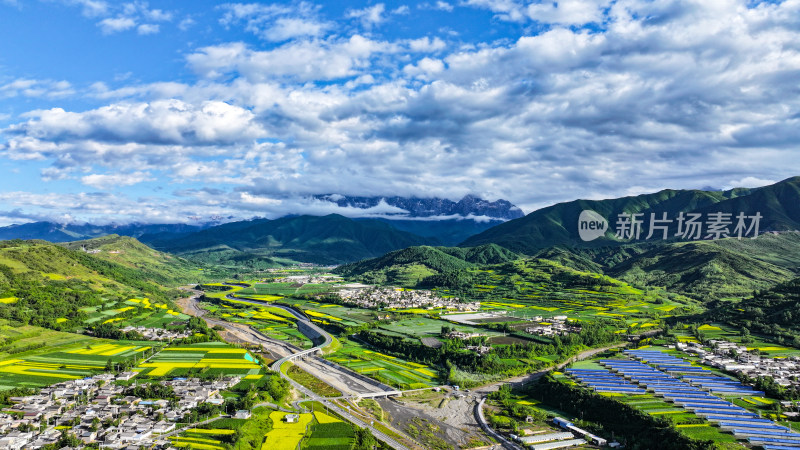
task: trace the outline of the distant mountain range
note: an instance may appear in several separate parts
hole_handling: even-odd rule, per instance
[[[522,217],[523,211],[504,199],[491,202],[473,196],[467,196],[457,202],[438,198],[372,197],[348,197],[330,194],[316,197],[334,203],[345,211],[349,208],[368,209],[381,205],[389,207],[390,213],[380,214],[381,218],[367,219],[352,219],[358,221],[380,221],[401,232],[416,235],[415,243],[453,246],[472,236],[507,220]],[[38,239],[53,242],[67,242],[98,237],[113,234],[134,237],[145,242],[164,242],[177,239],[183,240],[187,235],[218,226],[223,230],[238,227],[234,221],[229,224],[207,223],[195,225],[179,224],[121,224],[103,225],[81,224],[63,224],[51,222],[30,223],[0,227],[0,240],[21,239]],[[251,221],[243,221],[243,227],[248,228]],[[267,219],[255,219],[264,223]]]
[[[183,224],[137,224],[137,223],[121,225],[63,224],[42,221],[37,222],[0,227],[0,240],[22,239],[27,240],[36,239],[59,243],[105,236],[113,234],[138,238],[144,235],[187,233],[198,231],[211,225],[194,226]]]
[[[334,203],[340,207],[348,207],[362,209],[368,209],[377,207],[382,204],[402,210],[389,214],[403,217],[416,218],[459,216],[463,218],[478,217],[507,220],[523,217],[523,211],[511,203],[502,199],[492,202],[471,195],[467,195],[457,202],[446,199],[437,198],[397,197],[369,197],[347,196],[336,194],[317,195],[315,199],[328,201]]]
[[[500,224],[465,240],[460,246],[469,247],[493,243],[521,253],[533,254],[542,249],[557,246],[591,248],[630,243],[631,241],[616,239],[614,231],[618,213],[641,214],[646,227],[652,212],[657,219],[665,216],[672,221],[668,226],[668,236],[674,239],[678,224],[677,219],[680,213],[702,214],[702,220],[707,221],[711,213],[730,213],[733,223],[728,229],[733,230],[736,224],[736,217],[740,212],[750,217],[760,213],[759,232],[800,230],[800,177],[794,177],[772,185],[750,189],[740,188],[724,191],[680,190],[664,190],[657,193],[603,200],[577,200],[558,204],[535,211],[523,217]],[[591,210],[608,220],[608,225],[603,236],[591,241],[583,241],[579,234],[579,217],[584,210]],[[642,241],[649,232],[645,227],[641,236]],[[655,236],[660,239],[661,234],[657,232]]]
[[[271,263],[287,260],[327,264],[335,264],[379,256],[391,251],[411,246],[435,243],[435,239],[427,238],[395,229],[387,223],[377,220],[355,220],[334,214],[324,216],[306,216],[286,217],[274,220],[262,219],[228,223],[196,232],[171,235],[141,236],[141,240],[156,249],[212,262],[227,261],[231,262],[264,261]]]

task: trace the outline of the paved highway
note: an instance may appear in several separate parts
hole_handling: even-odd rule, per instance
[[[318,336],[323,337],[323,342],[307,350],[300,350],[295,347],[293,352],[275,361],[270,368],[277,372],[295,388],[314,401],[318,401],[347,420],[363,428],[369,429],[375,437],[393,448],[400,450],[410,450],[410,449],[368,423],[354,416],[344,409],[322,397],[291,379],[281,371],[281,366],[288,361],[321,351],[333,342],[332,336],[314,324],[304,315],[293,308],[281,305],[271,304],[267,305],[263,302],[251,301],[233,297],[229,294],[226,298],[259,306],[268,306],[281,308],[292,314],[308,328],[300,331],[305,334],[309,331],[316,336],[309,336],[312,340]],[[248,327],[246,331],[237,327],[231,328],[232,323],[210,318],[203,318],[212,325],[224,326],[229,332],[249,338],[245,340],[268,348],[278,344],[282,349],[286,349],[288,344],[272,339]],[[186,311],[201,317],[206,313],[196,303],[198,296],[194,296],[185,304]],[[303,409],[297,400],[294,405],[299,409]]]

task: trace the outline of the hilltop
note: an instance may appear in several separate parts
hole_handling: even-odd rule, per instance
[[[716,241],[707,241],[672,243],[635,255],[607,269],[606,273],[638,285],[658,286],[701,300],[745,296],[757,289],[765,289],[795,277],[795,270],[800,262],[800,235],[792,233],[778,237],[766,235],[754,240],[742,240],[728,239]],[[789,252],[774,253],[769,250],[775,243],[794,249]],[[773,261],[777,255],[794,256],[794,261]]]
[[[202,274],[201,268],[168,255],[159,254],[130,238],[109,237],[100,242],[87,241],[80,245],[104,248],[124,248],[125,252],[114,254],[108,252],[90,253],[43,241],[0,241],[0,318],[13,320],[20,323],[62,330],[71,330],[85,326],[91,317],[98,317],[92,321],[118,316],[123,317],[136,313],[138,308],[120,309],[128,299],[146,297],[149,303],[164,305],[164,314],[179,293],[173,288],[191,278],[199,278]],[[137,266],[152,263],[147,269]],[[148,254],[148,259],[142,256],[143,252]],[[150,313],[139,310],[140,315]]]
[[[435,240],[400,231],[383,222],[375,220],[353,220],[340,215],[332,214],[325,216],[307,216],[287,217],[275,220],[261,219],[230,223],[170,239],[161,238],[146,242],[156,249],[207,260],[237,261],[273,259],[277,263],[280,259],[327,264],[335,264],[379,256],[391,251],[417,245],[435,243]]]
[[[577,200],[558,204],[535,211],[521,218],[503,223],[467,239],[459,245],[469,247],[489,243],[494,243],[520,253],[534,254],[539,250],[556,246],[575,248],[594,248],[612,245],[619,245],[632,242],[619,240],[614,236],[613,229],[618,213],[642,213],[648,220],[652,212],[659,218],[666,212],[667,218],[673,220],[670,230],[670,236],[674,236],[677,225],[675,221],[679,213],[701,213],[705,219],[709,213],[718,212],[736,214],[742,212],[748,215],[761,214],[760,232],[800,230],[800,177],[793,177],[772,185],[751,189],[739,188],[723,191],[681,190],[663,190],[656,193],[603,200]],[[603,237],[586,243],[578,236],[578,217],[583,210],[593,210],[607,219],[610,225]]]
[[[393,284],[405,286],[413,286],[434,275],[467,269],[486,264],[498,264],[514,260],[520,256],[506,249],[490,244],[473,248],[459,248],[420,246],[394,251],[380,257],[341,266],[333,271],[344,276],[355,278],[367,283],[386,284]]]
[[[144,274],[149,279],[161,285],[176,285],[190,283],[196,283],[202,279],[208,278],[209,274],[199,273],[203,271],[214,270],[207,267],[203,268],[183,258],[155,250],[131,237],[112,234],[87,240],[75,241],[61,244],[67,249],[85,252],[96,258],[137,270]]]
[[[144,235],[153,235],[163,233],[171,234],[192,232],[201,230],[208,225],[197,226],[182,224],[139,224],[135,223],[120,225],[102,225],[70,223],[66,224],[44,221],[21,224],[0,227],[0,240],[10,240],[14,239],[31,240],[35,239],[58,243],[99,237],[114,234],[139,238]]]

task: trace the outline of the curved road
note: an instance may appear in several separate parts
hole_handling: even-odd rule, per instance
[[[289,312],[316,334],[325,338],[322,343],[306,350],[301,350],[289,344],[268,337],[248,327],[249,334],[240,328],[236,328],[240,333],[245,332],[258,340],[248,342],[267,342],[272,345],[282,345],[284,349],[290,350],[288,355],[282,357],[274,362],[271,366],[271,370],[276,371],[296,389],[314,401],[318,401],[330,409],[353,423],[370,430],[374,436],[394,448],[402,450],[408,450],[408,448],[332,402],[328,398],[322,397],[293,380],[281,371],[281,367],[288,361],[318,352],[332,343],[332,336],[314,324],[304,315],[291,307],[238,298],[229,293],[225,298],[259,306],[265,306],[277,307]],[[522,376],[484,386],[473,390],[477,394],[485,395],[475,406],[474,415],[482,429],[499,442],[506,450],[519,450],[521,447],[503,437],[489,426],[484,417],[482,408],[488,393],[497,390],[501,384],[526,384],[536,380],[551,370],[560,369],[572,362],[588,358],[599,352],[612,348],[627,345],[623,343],[612,346],[584,351],[555,367],[542,370]],[[208,322],[221,325],[230,331],[231,323],[215,319],[203,318]],[[194,302],[190,302],[191,308],[201,316],[206,313],[203,309],[198,308]],[[304,409],[299,404],[300,400],[293,402],[298,409]],[[314,339],[302,330],[301,331],[313,340]],[[230,283],[230,285],[244,286]],[[191,299],[196,300],[197,296]]]
[[[276,371],[296,389],[306,395],[312,401],[320,402],[330,410],[335,412],[349,421],[363,428],[369,429],[375,437],[395,449],[400,450],[410,450],[410,449],[371,425],[349,413],[349,412],[296,382],[281,371],[281,366],[288,361],[317,352],[330,345],[333,341],[332,336],[311,322],[305,315],[290,307],[254,301],[250,301],[232,297],[229,293],[226,298],[255,305],[277,307],[285,310],[293,315],[311,330],[324,338],[323,342],[309,349],[296,351],[275,361],[271,366],[271,370]],[[273,340],[248,327],[251,335],[258,339],[254,342],[261,343],[268,341],[271,345]],[[187,308],[201,316],[206,312],[196,306],[197,295],[191,299]],[[208,322],[221,325],[231,332],[231,323],[214,319],[204,318]],[[238,332],[245,331],[237,327]],[[299,400],[296,404],[300,410]]]
[[[502,446],[508,450],[521,450],[522,447],[504,438],[497,432],[491,428],[485,419],[483,412],[483,405],[489,392],[498,390],[501,385],[510,383],[513,384],[524,385],[538,379],[551,370],[561,370],[570,363],[589,358],[598,353],[614,348],[627,346],[627,341],[619,344],[584,351],[554,367],[541,370],[530,374],[491,384],[475,389],[475,393],[485,394],[475,406],[474,415],[482,429],[488,434],[500,442]]]

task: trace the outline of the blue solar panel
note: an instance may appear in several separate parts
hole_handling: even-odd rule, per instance
[[[622,388],[602,387],[598,387],[594,388],[595,391],[606,392],[639,392],[643,394],[645,393],[643,390],[634,388]]]
[[[692,412],[699,415],[705,414],[720,415],[732,416],[743,417],[752,417],[756,418],[760,416],[752,413],[739,411],[723,411],[712,409],[696,409]]]
[[[719,399],[704,392],[700,391],[695,393],[685,392],[676,392],[664,393],[664,397],[686,398]]]
[[[791,438],[789,437],[800,439],[800,434],[787,432],[769,431],[760,431],[749,429],[735,429],[731,431],[735,434],[746,434],[762,436],[772,436],[780,438]]]
[[[713,409],[719,407],[716,405],[703,404],[691,403],[684,403],[682,406],[686,408],[690,408],[709,409]]]
[[[724,407],[733,406],[731,403],[720,400],[718,401],[707,399],[693,398],[695,399],[691,399],[673,400],[673,402],[678,403],[695,406],[696,407],[707,406],[708,408],[717,407]]]
[[[756,418],[750,419],[751,418],[745,419],[732,419],[729,417],[725,417],[710,415],[705,418],[711,421],[725,421],[729,423],[738,423],[736,422],[759,424],[771,424],[772,421],[765,419],[754,419]]]
[[[654,388],[659,390],[663,392],[680,393],[704,393],[704,391],[699,389],[688,386],[683,387],[679,386],[653,386]]]
[[[761,391],[718,391],[712,389],[712,392],[718,392],[722,395],[739,396],[762,396],[765,394]]]
[[[767,443],[790,444],[795,444],[800,447],[800,442],[786,439],[770,438],[749,437],[748,441],[752,443]],[[795,449],[798,447],[794,447]]]
[[[584,380],[613,380],[620,381],[623,379],[620,377],[598,377],[586,376],[576,375],[575,378],[576,378]]]
[[[721,427],[732,427],[742,429],[749,429],[772,430],[784,430],[788,431],[789,428],[773,424],[747,423],[721,422],[718,425]]]

